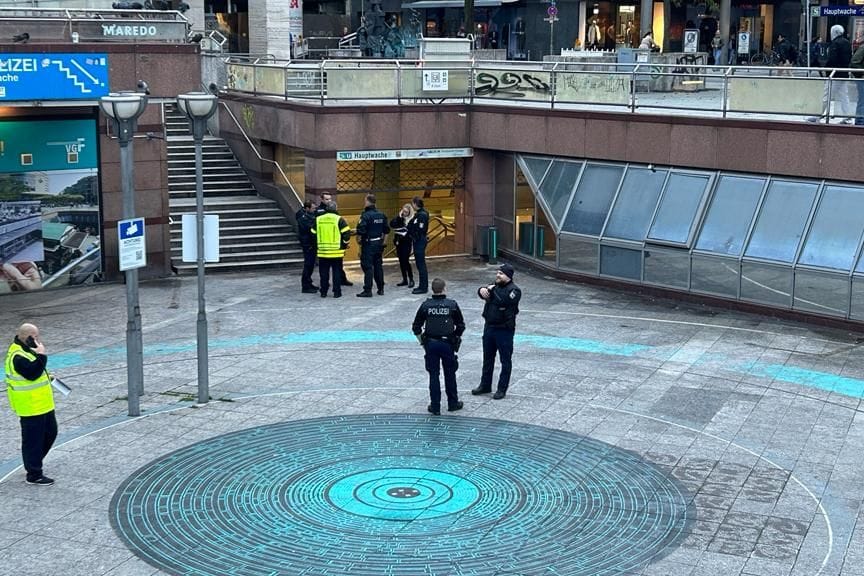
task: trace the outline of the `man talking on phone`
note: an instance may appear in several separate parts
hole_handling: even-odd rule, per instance
[[[43,460],[50,450],[57,436],[58,428],[55,416],[53,394],[49,375],[46,369],[47,361],[46,349],[41,341],[38,328],[34,324],[25,323],[19,327],[13,342],[8,349],[5,362],[5,378],[10,405],[14,412],[19,416],[22,434],[22,456],[28,484],[40,486],[51,486],[55,481],[44,475],[42,470]]]

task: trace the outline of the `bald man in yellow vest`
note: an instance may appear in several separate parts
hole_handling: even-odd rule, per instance
[[[46,349],[40,338],[39,329],[33,324],[25,323],[20,326],[13,341],[8,350],[5,362],[5,378],[10,405],[14,412],[19,416],[22,434],[22,455],[28,484],[40,486],[51,486],[55,481],[45,476],[42,469],[43,460],[50,450],[56,438],[58,429],[54,409],[53,393],[48,372]]]

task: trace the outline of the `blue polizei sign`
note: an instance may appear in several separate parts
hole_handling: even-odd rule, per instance
[[[76,54],[60,54],[56,53],[28,54],[0,54],[0,101],[45,100],[92,100],[108,94],[109,90],[108,73],[108,61],[105,54],[80,53]]]

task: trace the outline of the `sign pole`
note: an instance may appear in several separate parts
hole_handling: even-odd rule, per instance
[[[140,404],[139,397],[143,392],[143,344],[141,330],[141,317],[139,301],[138,269],[134,268],[125,271],[127,311],[126,337],[127,349],[127,390],[128,412],[130,416],[140,416]],[[122,212],[124,219],[134,218],[134,167],[131,138],[126,141],[120,140],[120,151],[123,207]]]

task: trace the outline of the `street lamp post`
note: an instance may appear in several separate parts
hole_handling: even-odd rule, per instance
[[[198,394],[198,404],[208,403],[209,398],[208,334],[205,300],[204,218],[203,207],[203,170],[202,147],[207,121],[216,111],[217,99],[214,95],[201,92],[192,92],[178,95],[178,105],[189,121],[195,145],[196,191],[196,232],[197,254],[198,304],[197,327]]]
[[[147,107],[148,97],[143,93],[127,91],[127,92],[112,93],[100,99],[100,107],[104,114],[113,120],[116,135],[119,141],[120,153],[122,200],[122,216],[124,220],[135,218],[134,191],[134,158],[132,141],[137,125],[137,120]],[[127,310],[126,345],[127,351],[127,395],[129,416],[140,416],[139,394],[143,394],[143,353],[142,330],[138,288],[138,269],[125,270]]]

